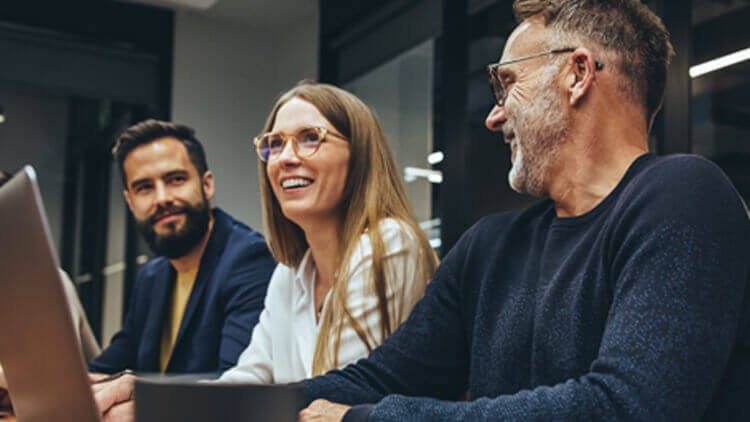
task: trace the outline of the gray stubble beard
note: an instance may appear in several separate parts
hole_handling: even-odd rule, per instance
[[[548,70],[541,76],[535,101],[523,111],[506,109],[508,116],[506,125],[510,122],[515,134],[516,156],[508,176],[508,180],[511,187],[515,191],[541,197],[546,195],[545,188],[545,179],[551,164],[556,158],[567,136],[568,127],[563,110],[562,100],[557,92],[555,84],[556,77],[559,73],[559,66],[550,66]]]

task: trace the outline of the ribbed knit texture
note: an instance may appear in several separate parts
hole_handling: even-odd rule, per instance
[[[590,212],[574,218],[556,218],[553,202],[546,200],[526,210],[487,217],[468,230],[443,261],[427,291],[406,322],[383,345],[355,365],[304,382],[309,400],[320,397],[346,404],[378,403],[371,408],[354,407],[345,420],[402,421],[479,420],[596,420],[691,421],[749,420],[750,412],[750,222],[733,187],[724,174],[709,161],[691,156],[656,157],[646,154],[635,162],[613,192]],[[455,401],[469,389],[470,401]]]

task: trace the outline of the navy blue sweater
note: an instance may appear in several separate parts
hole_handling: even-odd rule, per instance
[[[709,161],[691,156],[657,157],[645,155],[636,160],[613,192],[590,212],[574,218],[557,218],[552,201],[546,200],[526,210],[487,217],[468,230],[443,261],[425,295],[402,326],[367,358],[347,367],[304,382],[309,401],[319,397],[354,406],[344,420],[404,421],[409,420],[677,420],[747,420],[750,416],[750,222],[733,187],[724,174]],[[468,389],[471,400],[456,402]]]

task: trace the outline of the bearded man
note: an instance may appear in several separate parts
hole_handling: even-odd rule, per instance
[[[118,139],[113,151],[125,186],[124,197],[143,236],[158,257],[148,262],[139,272],[122,330],[114,336],[109,346],[88,366],[91,372],[111,373],[127,369],[146,372],[177,373],[220,373],[235,365],[240,354],[246,347],[263,306],[268,282],[275,264],[261,235],[217,208],[211,209],[209,203],[214,194],[214,176],[208,168],[203,148],[188,126],[148,119],[125,130]]]

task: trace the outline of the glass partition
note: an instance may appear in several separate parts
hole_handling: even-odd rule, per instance
[[[355,94],[374,110],[380,121],[396,161],[397,166],[405,183],[406,192],[417,218],[428,231],[433,246],[439,246],[439,223],[433,220],[433,185],[439,185],[443,179],[441,173],[431,167],[441,160],[440,154],[430,155],[433,151],[433,87],[434,41],[430,39],[398,55],[394,58],[345,84],[343,88]]]

